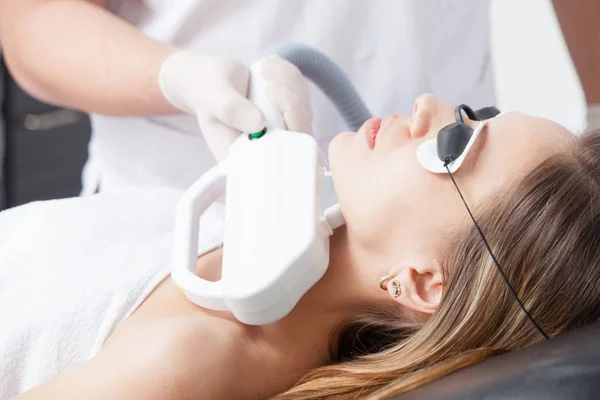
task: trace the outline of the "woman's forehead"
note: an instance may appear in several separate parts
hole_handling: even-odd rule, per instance
[[[510,112],[489,120],[486,128],[490,144],[500,149],[504,149],[516,155],[516,153],[523,153],[530,156],[532,160],[539,156],[543,157],[558,152],[566,150],[574,135],[567,129],[559,124],[543,118],[521,114],[517,112]]]
[[[527,137],[530,136],[537,136],[546,138],[549,140],[560,140],[573,136],[573,133],[561,125],[548,119],[522,114],[514,111],[503,113],[495,118],[488,120],[488,125],[491,129],[495,128],[502,131],[501,134],[510,134]]]

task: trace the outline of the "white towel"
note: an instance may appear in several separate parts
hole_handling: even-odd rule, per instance
[[[126,320],[156,286],[169,274],[175,209],[180,193],[174,189],[134,189],[119,193],[102,194],[83,198],[33,203],[0,213],[0,399],[8,398],[38,385],[74,365],[82,363],[99,353],[107,338],[119,324]],[[215,205],[201,220],[199,254],[221,245],[223,229],[223,206]]]

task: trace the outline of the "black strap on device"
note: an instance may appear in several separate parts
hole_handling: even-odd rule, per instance
[[[550,338],[536,322],[526,308],[510,283],[498,261],[494,255],[481,229],[476,221],[461,192],[448,166],[448,165],[462,154],[473,133],[473,129],[464,123],[462,112],[464,111],[468,118],[475,121],[479,121],[497,116],[500,112],[496,107],[488,107],[475,111],[463,104],[455,108],[456,122],[443,128],[438,134],[437,143],[437,155],[443,163],[467,211],[482,239],[486,248],[503,279],[516,301],[527,317],[545,339]]]

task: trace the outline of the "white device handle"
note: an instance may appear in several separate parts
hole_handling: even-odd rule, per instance
[[[256,106],[262,111],[265,116],[267,124],[267,130],[283,129],[283,130],[287,129],[285,122],[281,113],[269,100],[265,89],[266,83],[262,73],[262,67],[266,59],[262,58],[255,62],[250,69],[251,76],[249,86],[248,97],[252,102]]]
[[[225,193],[227,176],[227,159],[212,168],[198,179],[182,196],[179,202],[177,210],[174,235],[175,240],[172,270],[171,276],[176,284],[190,301],[200,306],[215,310],[227,310],[221,287],[221,281],[211,282],[198,277],[195,273],[197,260],[199,225],[199,219],[203,212],[221,196]]]
[[[216,200],[225,193],[227,178],[227,159],[212,168],[198,179],[183,195],[179,202],[176,217],[174,236],[175,243],[171,278],[190,301],[200,306],[215,310],[228,310],[223,294],[221,281],[212,282],[202,279],[195,274],[198,246],[199,220],[203,212]],[[250,70],[251,76],[249,90],[249,98],[265,115],[267,123],[267,130],[275,132],[279,129],[285,129],[286,125],[280,111],[272,105],[267,96],[265,89],[266,83],[262,74],[262,68],[263,58],[254,63]],[[241,136],[238,140],[248,140]]]

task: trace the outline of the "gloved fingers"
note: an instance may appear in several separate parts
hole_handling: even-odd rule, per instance
[[[312,110],[310,102],[310,96],[306,80],[298,68],[286,60],[276,55],[271,55],[262,63],[261,72],[267,84],[266,90],[268,99],[282,114],[288,129],[291,130],[312,134]]]
[[[301,80],[304,84],[304,78],[300,70],[293,64],[277,55],[270,55],[263,61],[261,68],[261,72],[265,80],[269,82],[275,82],[284,83],[291,80],[296,82]]]
[[[261,64],[261,72],[266,83],[285,87],[305,98],[308,104],[310,102],[309,91],[307,81],[301,72],[297,67],[286,60],[276,55],[271,55]]]
[[[227,125],[226,125],[213,115],[200,115],[198,119],[199,126],[211,152],[217,161],[221,161],[227,157],[230,145],[240,136],[241,132]]]
[[[268,84],[265,90],[269,100],[281,113],[288,130],[312,134],[312,110],[307,92],[292,90],[286,87],[275,84]]]
[[[244,96],[247,92],[247,87],[244,89],[243,94],[232,86],[222,85],[220,92],[212,108],[213,115],[224,124],[240,132],[251,133],[257,132],[263,129],[266,125],[265,115],[248,99]]]
[[[223,56],[185,50],[177,52],[171,55],[163,62],[158,76],[159,86],[166,100],[178,109],[191,114],[202,115],[214,115],[225,124],[239,131],[250,132],[256,132],[262,130],[266,123],[263,113],[247,99],[248,86],[250,77],[250,72],[244,64],[236,60]]]

